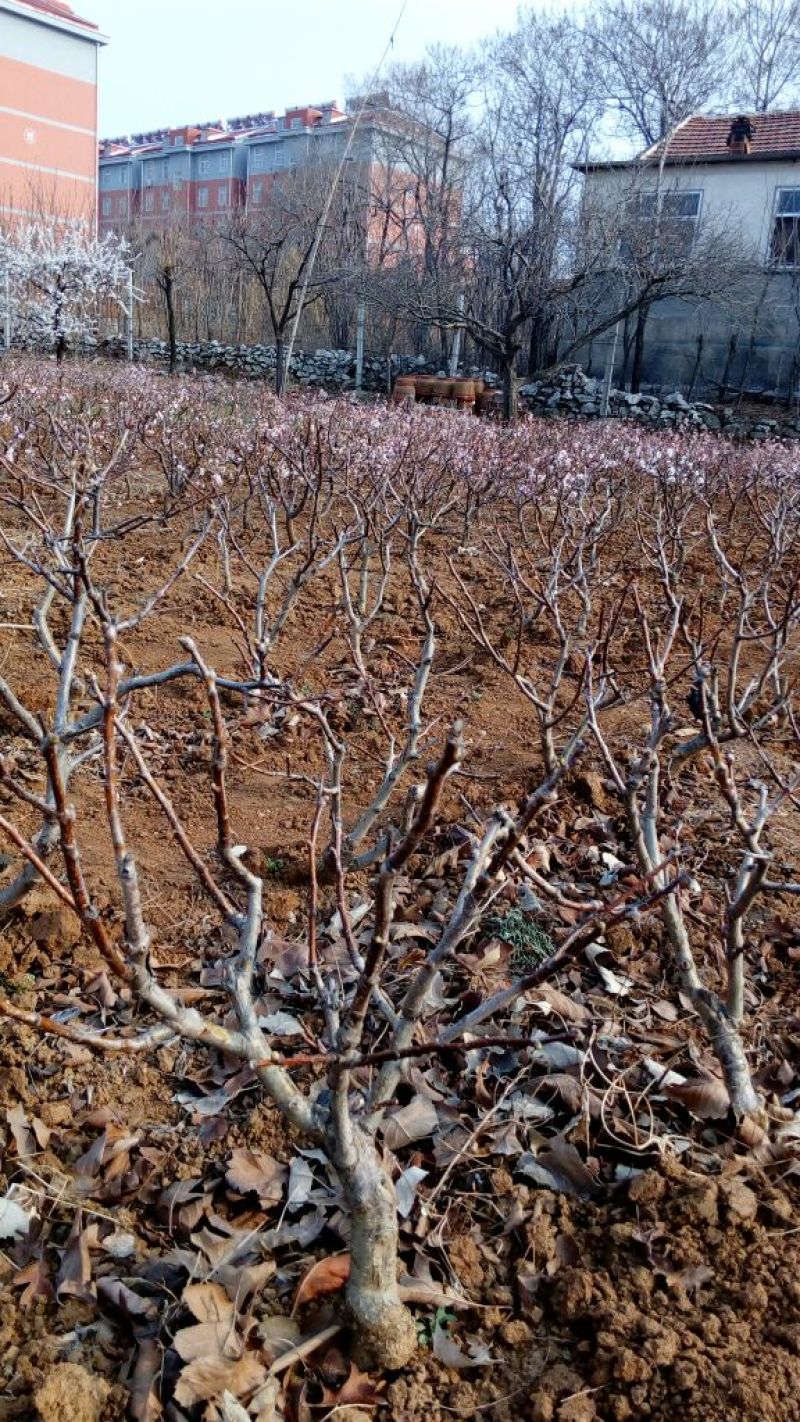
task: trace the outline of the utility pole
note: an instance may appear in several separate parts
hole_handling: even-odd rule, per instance
[[[134,294],[133,283],[133,269],[129,267],[127,273],[127,302],[126,321],[127,355],[128,361],[132,362],[134,358],[134,338],[133,315]]]
[[[463,330],[463,326],[460,324],[456,326],[451,350],[448,373],[451,378],[456,378],[461,350],[461,345]],[[464,293],[460,293],[457,299],[457,308],[460,316],[463,316],[465,301]]]
[[[355,389],[361,390],[363,382],[364,346],[366,310],[365,302],[362,298],[357,305],[356,356]]]
[[[7,267],[4,273],[4,303],[3,320],[4,348],[7,355],[10,351],[12,331],[11,312],[11,294],[10,275]]]
[[[613,335],[606,360],[606,364],[603,381],[599,414],[601,418],[608,418],[610,395],[621,321],[619,320],[614,324]]]

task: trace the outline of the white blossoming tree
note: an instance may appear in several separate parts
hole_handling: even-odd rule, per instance
[[[70,349],[96,331],[99,303],[107,298],[126,311],[130,292],[131,251],[127,242],[111,233],[99,239],[89,234],[84,224],[36,221],[0,235],[0,270],[6,271],[14,335],[25,344],[54,352],[59,363]]]

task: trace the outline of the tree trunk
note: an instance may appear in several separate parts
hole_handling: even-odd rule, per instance
[[[731,369],[738,343],[738,334],[733,331],[729,340],[719,386],[719,401],[724,404],[727,395]]]
[[[625,318],[623,330],[623,348],[622,363],[619,378],[621,389],[627,388],[629,366],[631,353],[632,339],[632,332],[630,314]]]
[[[550,321],[544,316],[540,314],[533,318],[530,335],[528,359],[528,374],[529,378],[535,378],[539,372],[548,366],[551,342]]]
[[[330,1146],[350,1212],[350,1245],[351,1269],[346,1291],[346,1303],[354,1328],[358,1362],[361,1367],[393,1370],[405,1366],[417,1348],[417,1336],[413,1318],[400,1298],[397,1285],[398,1239],[397,1205],[393,1187],[371,1137],[354,1126],[350,1147],[335,1138]]]
[[[795,389],[800,373],[800,345],[797,345],[794,350],[788,374],[785,401],[785,407],[790,409],[795,399]]]
[[[650,307],[644,304],[637,312],[636,324],[633,347],[633,360],[631,374],[630,389],[632,393],[638,393],[640,389],[643,368],[645,337],[645,331]]]
[[[165,272],[163,276],[163,284],[162,288],[164,296],[168,335],[169,359],[169,373],[174,374],[177,369],[177,349],[176,322],[174,298],[174,280],[171,274]]]
[[[279,334],[276,338],[275,390],[277,396],[282,396],[285,390],[286,382],[285,349],[283,336]]]
[[[515,369],[516,361],[516,350],[511,357],[506,359],[503,369],[503,413],[505,422],[509,424],[514,423],[517,415],[517,381]]]
[[[696,340],[696,353],[691,377],[687,393],[687,399],[691,401],[694,395],[701,367],[704,342],[704,333],[699,331]]]

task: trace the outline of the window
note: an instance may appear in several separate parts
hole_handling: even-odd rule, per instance
[[[208,207],[208,202],[209,192],[207,187],[201,187],[198,191],[198,207],[204,209]]]
[[[296,117],[291,119],[291,128],[294,130],[299,130],[302,126],[302,118]]]
[[[217,190],[217,204],[218,208],[227,208],[228,204],[228,184],[224,183],[219,186]]]
[[[201,176],[206,176],[210,174],[211,170],[211,160],[208,156],[199,158],[199,172]]]
[[[112,203],[110,198],[104,198],[102,204],[102,212],[105,217],[111,216],[112,210]]]
[[[263,149],[255,149],[251,151],[251,167],[253,171],[264,171],[265,165],[265,153]]]
[[[127,200],[124,196],[118,199],[118,213],[121,215],[127,215]]]
[[[800,267],[800,188],[779,188],[776,193],[775,212],[771,242],[771,259],[774,264],[786,267]]]
[[[146,192],[144,200],[144,209],[145,213],[152,213],[154,210],[154,194],[151,192]]]
[[[257,204],[261,202],[263,191],[263,183],[259,181],[253,184],[251,190],[251,197],[253,202]]]
[[[171,195],[169,191],[162,191],[161,196],[161,207],[162,211],[169,211],[171,204]]]
[[[660,207],[662,218],[671,221],[685,222],[695,224],[700,211],[701,199],[701,192],[687,192],[674,190],[665,192],[660,195]],[[659,193],[653,192],[639,194],[636,200],[640,214],[644,217],[654,217],[658,210]]]
[[[657,240],[663,239],[666,248],[672,252],[689,252],[693,244],[702,203],[702,192],[673,190],[659,192],[655,190],[637,193],[627,200],[627,217],[631,226],[630,231],[621,241],[622,255],[632,259],[637,247],[637,237],[648,247],[652,243],[654,232]]]

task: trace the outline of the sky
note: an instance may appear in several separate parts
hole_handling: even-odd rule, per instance
[[[343,98],[348,90],[347,80],[374,74],[394,30],[396,37],[385,62],[418,60],[429,43],[477,44],[498,29],[512,29],[519,0],[407,0],[398,24],[402,0],[70,0],[76,12],[97,24],[111,42],[100,54],[100,135],[109,137],[206,119],[219,118]]]

